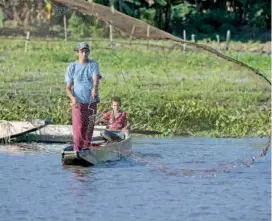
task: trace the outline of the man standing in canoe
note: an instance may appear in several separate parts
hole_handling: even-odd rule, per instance
[[[94,120],[97,109],[97,103],[99,103],[99,97],[98,92],[99,80],[101,79],[101,75],[99,71],[99,66],[97,62],[88,58],[90,51],[89,45],[84,42],[80,42],[75,50],[78,56],[78,60],[70,64],[67,69],[65,76],[66,88],[66,92],[71,101],[72,111],[72,121],[73,135],[74,149],[75,151],[83,149],[87,149],[91,142],[94,128],[95,121]]]

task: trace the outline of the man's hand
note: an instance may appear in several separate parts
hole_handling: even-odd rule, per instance
[[[68,96],[69,97],[71,102],[70,104],[72,107],[76,107],[78,106],[77,103],[76,98],[73,96],[72,91],[72,84],[68,83],[66,85],[66,92]]]
[[[92,98],[94,101],[97,97],[97,95],[99,80],[98,75],[94,75],[93,78],[93,85],[91,93]]]
[[[77,109],[77,104],[76,99],[77,98],[73,97],[71,99],[71,105],[72,107],[76,107]]]

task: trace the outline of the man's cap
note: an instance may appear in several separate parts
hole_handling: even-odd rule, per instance
[[[90,49],[88,43],[84,42],[81,42],[77,44],[76,50],[86,49]]]

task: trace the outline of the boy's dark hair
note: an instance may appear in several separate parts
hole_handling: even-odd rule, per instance
[[[118,102],[121,107],[121,98],[117,96],[112,96],[111,101],[114,102],[112,101]]]

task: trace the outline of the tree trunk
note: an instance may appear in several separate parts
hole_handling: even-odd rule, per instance
[[[24,21],[24,27],[27,28],[30,26],[30,22],[31,12],[30,10],[27,10],[25,14]]]
[[[246,22],[247,17],[246,19],[247,15],[247,9],[248,5],[247,0],[245,3],[244,1],[243,8],[242,20],[241,20],[244,25]]]
[[[163,12],[160,5],[156,5],[155,8],[156,12],[155,13],[155,21],[157,25],[158,28],[163,29],[163,20],[162,16]]]
[[[122,0],[118,0],[119,7],[119,11],[122,13],[123,13],[122,2]]]
[[[171,30],[171,20],[172,10],[172,6],[170,2],[166,5],[165,18],[165,31],[169,32],[170,34]]]
[[[200,12],[201,4],[199,0],[195,0],[196,8],[196,13],[199,14]]]
[[[21,20],[15,6],[12,7],[13,13],[13,20],[15,21],[17,26],[20,25],[21,25]]]

